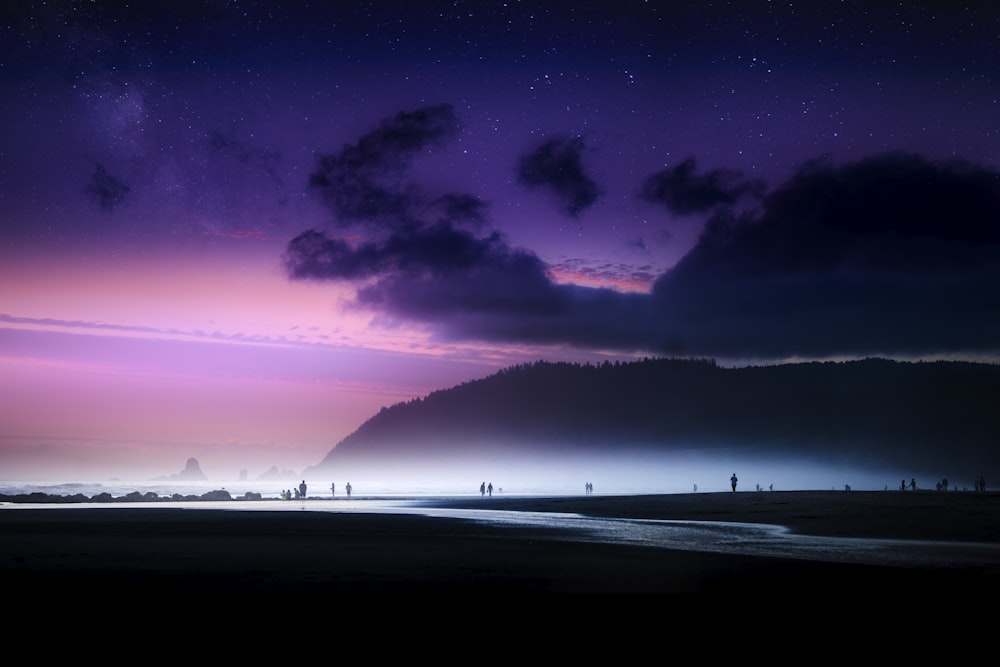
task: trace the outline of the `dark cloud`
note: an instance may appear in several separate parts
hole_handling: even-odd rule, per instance
[[[837,167],[825,160],[807,166],[767,198],[755,215],[723,212],[711,220],[694,250],[653,286],[657,309],[670,329],[669,348],[699,354],[750,356],[893,354],[912,355],[997,351],[1000,330],[1000,173],[961,162],[938,163],[910,154],[888,154]]]
[[[375,246],[368,244],[363,248],[357,248],[343,240],[332,238],[317,230],[307,230],[290,241],[283,258],[283,262],[287,273],[292,279],[327,280],[360,280],[376,274],[382,270],[381,253]]]
[[[366,241],[353,244],[314,230],[305,231],[290,242],[284,257],[287,273],[295,279],[354,280],[398,274],[415,281],[447,279],[489,269],[484,267],[509,264],[512,257],[525,256],[515,264],[523,268],[527,265],[525,258],[534,256],[510,250],[496,232],[481,238],[444,222],[431,225],[408,227],[377,241]],[[531,269],[545,275],[541,263]]]
[[[483,226],[484,203],[469,195],[447,195],[416,207],[407,204],[407,224],[390,226],[378,239],[342,240],[313,229],[290,242],[285,258],[287,274],[296,279],[358,281],[356,305],[377,312],[382,320],[420,323],[444,338],[561,345],[729,359],[885,355],[912,356],[997,352],[1000,343],[1000,173],[963,162],[933,162],[914,154],[886,154],[839,166],[826,159],[808,164],[750,209],[736,209],[738,194],[763,191],[727,171],[695,176],[693,160],[670,172],[675,188],[671,205],[699,211],[710,202],[715,209],[695,247],[674,268],[657,279],[649,295],[556,283],[547,266],[532,252],[511,247],[501,234],[460,226],[471,219]],[[391,167],[403,181],[404,150],[367,148],[372,136],[385,134],[389,124],[333,161],[354,164],[365,174]],[[412,147],[430,132],[403,132],[413,140],[379,144]],[[327,170],[346,179],[350,169]]]
[[[103,165],[97,164],[85,189],[86,194],[102,209],[111,211],[124,201],[130,190],[129,186],[108,172]]]
[[[488,204],[479,198],[472,195],[451,193],[441,196],[431,202],[425,214],[439,220],[461,223],[476,227],[484,225],[487,221],[488,215]]]
[[[643,199],[655,203],[663,204],[670,212],[680,215],[686,215],[704,212],[721,205],[733,205],[746,194],[761,195],[765,187],[762,182],[745,179],[740,172],[734,170],[718,169],[698,174],[695,158],[689,158],[674,167],[660,171],[648,177],[642,185],[640,193]]]
[[[457,133],[459,126],[453,107],[448,103],[400,113],[385,121],[355,144],[345,146],[337,153],[319,156],[316,168],[310,176],[309,184],[322,197],[339,223],[365,222],[382,225],[406,222],[414,213],[414,208],[423,206],[423,195],[414,185],[405,183],[402,179],[415,156],[429,148],[437,147]]]
[[[639,332],[625,330],[634,323],[644,321],[646,296],[625,297],[611,290],[596,290],[554,284],[544,263],[531,252],[510,247],[497,233],[480,237],[443,223],[393,234],[387,241],[352,245],[315,231],[306,232],[291,242],[285,256],[286,268],[292,278],[326,280],[366,280],[358,292],[356,305],[382,313],[383,319],[408,320],[429,325],[445,338],[547,343],[562,342],[578,345],[607,346],[631,338],[637,345]]]
[[[558,196],[571,216],[576,217],[596,202],[601,193],[595,182],[588,177],[582,164],[583,140],[579,136],[570,138],[554,138],[545,142],[531,152],[521,157],[517,165],[516,172],[520,182],[527,185],[548,188]]]
[[[473,232],[486,226],[486,204],[475,196],[453,192],[430,199],[406,178],[413,154],[450,136],[457,126],[451,107],[443,105],[400,114],[336,155],[322,157],[311,181],[341,221],[373,222],[375,239],[342,239],[318,230],[305,231],[290,242],[283,257],[286,274],[296,279],[362,282],[354,305],[380,312],[383,319],[404,319],[429,325],[442,336],[458,339],[473,338],[603,346],[620,344],[624,337],[638,345],[645,328],[629,328],[647,319],[648,296],[625,297],[614,291],[555,284],[545,264],[532,252],[511,247],[496,231]],[[578,157],[567,159],[579,179],[579,144],[565,147]]]

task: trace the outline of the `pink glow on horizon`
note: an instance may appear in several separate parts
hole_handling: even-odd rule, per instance
[[[423,337],[418,333],[399,329],[379,335],[369,327],[369,315],[341,307],[352,295],[351,290],[332,285],[289,281],[280,271],[277,253],[241,259],[206,255],[146,257],[137,260],[113,258],[8,259],[0,269],[0,315],[64,323],[81,322],[157,330],[165,337],[191,335],[242,336],[248,340],[260,339],[353,345],[410,351]]]
[[[30,462],[44,465],[55,443],[74,441],[72,447],[87,448],[92,440],[126,443],[119,456],[136,456],[135,466],[148,461],[147,475],[177,471],[157,467],[159,461],[183,461],[197,450],[226,450],[230,468],[253,466],[238,459],[267,443],[274,457],[259,464],[299,469],[317,463],[340,440],[381,408],[426,392],[435,380],[400,364],[400,377],[372,372],[372,365],[390,363],[392,347],[412,352],[420,338],[399,330],[389,335],[372,335],[365,316],[338,311],[336,301],[347,296],[333,286],[291,282],[280,273],[276,254],[237,259],[208,254],[131,258],[113,256],[9,257],[0,266],[0,391],[6,397],[0,406],[1,467],[6,475]],[[363,350],[390,350],[390,357],[379,359]],[[93,444],[95,458],[103,448]]]
[[[622,292],[628,292],[645,294],[649,293],[656,276],[651,274],[639,274],[623,275],[610,271],[591,268],[569,268],[561,265],[550,270],[553,281],[560,284],[570,284],[588,287],[607,288]]]
[[[6,476],[21,470],[51,469],[55,451],[59,461],[90,461],[99,471],[125,465],[148,476],[175,473],[191,455],[217,469],[304,468],[319,462],[339,441],[384,407],[487,375],[507,366],[554,355],[532,348],[437,342],[416,329],[373,326],[368,315],[340,307],[352,293],[335,285],[289,281],[280,270],[277,252],[234,256],[204,252],[134,258],[105,254],[8,258],[0,264],[0,392],[6,397],[0,408],[0,468]]]

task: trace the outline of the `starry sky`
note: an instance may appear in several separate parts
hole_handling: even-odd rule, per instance
[[[1000,10],[992,2],[440,2],[11,2],[0,8],[0,423],[2,476],[177,472],[194,455],[210,477],[309,467],[380,408],[536,359],[597,363],[657,356],[712,358],[727,364],[866,357],[996,359],[1000,338]]]

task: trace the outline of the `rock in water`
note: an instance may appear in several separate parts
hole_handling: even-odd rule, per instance
[[[174,481],[176,480],[193,481],[204,481],[208,479],[201,470],[197,459],[193,458],[188,458],[185,468],[180,472],[166,477],[154,478],[159,481],[168,480]]]

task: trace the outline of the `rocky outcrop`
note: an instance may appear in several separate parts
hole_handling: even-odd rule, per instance
[[[65,504],[78,503],[152,502],[174,501],[179,502],[206,501],[263,500],[262,494],[250,491],[234,499],[230,492],[224,489],[210,491],[199,495],[185,495],[177,493],[167,496],[161,496],[153,492],[142,493],[134,491],[116,498],[106,491],[91,497],[82,494],[64,495],[37,492],[9,495],[0,493],[0,503],[61,503]]]
[[[192,457],[188,459],[184,469],[180,472],[171,475],[154,478],[154,481],[205,481],[208,479],[201,470],[197,459]]]
[[[122,500],[133,502],[152,501],[159,500],[159,496],[154,492],[147,492],[143,494],[137,491],[133,491],[125,495]]]

